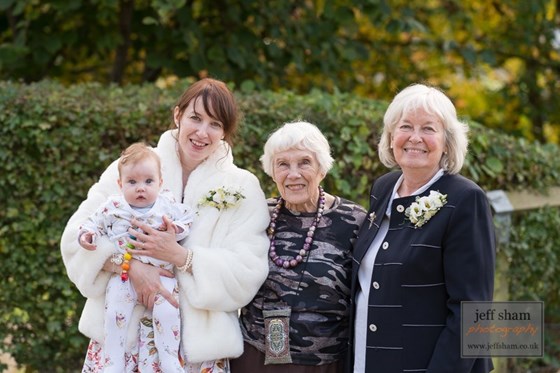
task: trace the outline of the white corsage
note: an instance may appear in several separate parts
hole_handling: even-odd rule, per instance
[[[218,188],[210,190],[199,202],[197,206],[200,207],[207,206],[214,207],[219,210],[226,209],[234,206],[242,199],[246,198],[240,191],[236,191],[223,187]]]
[[[429,196],[417,197],[415,202],[414,202],[405,210],[405,214],[409,219],[415,228],[420,228],[432,218],[447,202],[446,195],[442,194],[437,191],[430,191]]]

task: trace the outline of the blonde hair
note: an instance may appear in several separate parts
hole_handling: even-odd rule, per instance
[[[386,167],[390,168],[398,166],[391,148],[391,136],[397,124],[405,113],[421,108],[430,114],[436,115],[442,122],[444,129],[445,147],[446,151],[440,159],[440,167],[452,174],[456,174],[461,170],[467,153],[468,143],[468,125],[458,120],[455,106],[451,101],[440,89],[421,84],[413,84],[403,90],[395,96],[386,111],[383,119],[384,127],[378,146],[378,153],[381,161]]]
[[[138,142],[131,145],[124,150],[121,154],[121,156],[118,162],[118,166],[119,176],[121,176],[122,169],[125,165],[130,164],[134,165],[146,159],[152,158],[156,161],[160,178],[162,177],[161,168],[161,162],[158,154],[153,151],[151,147],[142,142]]]

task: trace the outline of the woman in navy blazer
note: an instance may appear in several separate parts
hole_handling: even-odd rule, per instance
[[[459,175],[467,150],[467,126],[458,120],[455,107],[447,96],[436,88],[416,83],[394,97],[384,116],[384,128],[378,148],[380,159],[388,168],[400,168],[381,177],[372,185],[368,217],[361,229],[355,246],[352,279],[352,293],[354,304],[353,369],[354,373],[395,372],[487,372],[493,369],[491,360],[486,358],[461,358],[460,333],[461,301],[492,301],[495,258],[495,237],[490,208],[484,191],[473,182]]]

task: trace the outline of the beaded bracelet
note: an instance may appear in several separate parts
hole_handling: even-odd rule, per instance
[[[117,253],[113,253],[110,259],[110,262],[120,268],[124,260],[123,254]]]
[[[187,256],[184,265],[180,266],[177,267],[177,270],[181,272],[190,272],[190,270],[192,266],[193,251],[189,249],[187,249]]]

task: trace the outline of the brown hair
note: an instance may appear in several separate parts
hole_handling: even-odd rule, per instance
[[[238,108],[233,94],[224,82],[210,78],[203,78],[188,87],[176,103],[178,109],[179,117],[182,116],[189,104],[194,100],[202,99],[203,106],[207,114],[214,119],[218,120],[224,125],[224,140],[231,146],[233,146],[233,139],[238,127]],[[210,104],[213,108],[210,112]]]
[[[128,164],[135,164],[146,159],[151,158],[155,160],[157,164],[160,178],[162,177],[161,170],[161,162],[159,156],[148,146],[142,142],[138,142],[131,145],[124,150],[121,154],[121,156],[118,162],[118,166],[119,176],[121,175],[122,167]]]

